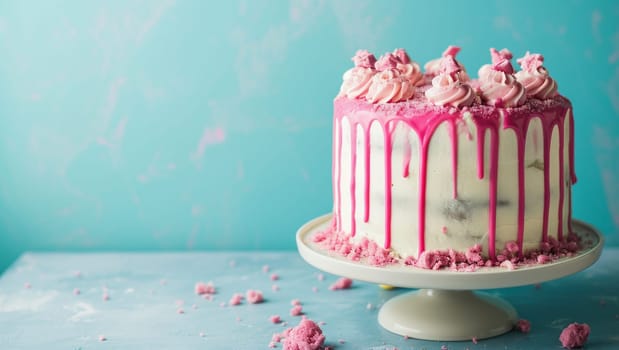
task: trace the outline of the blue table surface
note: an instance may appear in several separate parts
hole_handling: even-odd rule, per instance
[[[326,323],[322,327],[328,343],[338,349],[439,349],[444,345],[449,349],[560,349],[559,335],[563,327],[572,322],[587,322],[592,330],[586,349],[619,349],[619,248],[608,248],[595,265],[577,274],[537,286],[527,286],[486,291],[502,296],[515,306],[521,318],[531,320],[531,333],[525,334],[514,331],[498,337],[472,342],[436,342],[407,339],[384,330],[377,323],[378,307],[388,299],[409,290],[404,289],[384,290],[375,285],[356,281],[350,290],[332,291],[327,288],[339,277],[324,273],[324,281],[317,277],[322,273],[304,262],[296,252],[214,252],[192,253],[25,253],[0,277],[0,349],[189,349],[267,349],[273,333],[284,331],[286,326],[269,322],[269,316],[278,314],[290,326],[298,324],[300,318],[289,315],[292,299],[299,299],[308,318]],[[243,293],[249,289],[262,290],[265,303],[222,306],[235,292]],[[212,281],[218,290],[211,302],[193,293],[197,281]],[[273,273],[280,277],[277,281],[270,280]],[[103,300],[104,289],[109,295],[109,300]],[[266,264],[271,268],[266,274],[262,269]]]

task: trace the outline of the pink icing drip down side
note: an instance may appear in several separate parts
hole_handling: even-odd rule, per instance
[[[365,208],[364,217],[364,221],[366,224],[369,220],[369,214],[370,204],[369,200],[370,188],[370,136],[370,132],[371,122],[364,130],[364,142],[365,150],[364,148],[365,166],[364,173],[365,177],[364,200]]]
[[[385,239],[384,248],[387,249],[391,247],[391,225],[392,203],[392,168],[391,164],[392,144],[392,131],[390,128],[390,124],[387,122],[384,127],[386,130],[384,131],[385,137],[384,153],[385,181]]]
[[[458,195],[458,189],[457,185],[458,179],[458,141],[457,124],[455,120],[450,120],[449,125],[449,130],[451,141],[452,151],[452,155],[451,159],[452,163],[453,192],[453,199],[457,199]]]
[[[354,169],[356,169],[357,155],[357,125],[353,124],[351,127],[351,168],[354,171],[351,171],[350,185],[351,207],[351,233],[354,238],[356,231],[356,175]]]
[[[404,154],[403,163],[403,172],[402,177],[407,179],[410,174],[410,165],[412,152],[409,137],[408,139],[408,135],[405,140]]]

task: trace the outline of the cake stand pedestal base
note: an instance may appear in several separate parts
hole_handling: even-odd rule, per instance
[[[482,293],[458,290],[420,289],[420,290],[403,294],[390,299],[381,308],[378,315],[378,323],[387,330],[400,335],[419,339],[441,341],[456,341],[488,338],[508,332],[513,328],[517,321],[517,314],[514,308],[507,302],[497,297]]]

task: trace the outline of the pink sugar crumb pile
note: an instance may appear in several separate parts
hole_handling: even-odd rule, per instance
[[[296,327],[287,330],[281,334],[281,338],[284,338],[283,343],[283,350],[316,350],[323,349],[325,338],[321,329],[316,323],[304,317]]]
[[[366,258],[368,263],[375,266],[384,266],[396,263],[397,259],[392,255],[391,251],[383,248],[375,242],[364,237],[357,243],[353,242],[352,236],[339,232],[333,232],[332,228],[325,231],[319,232],[313,237],[313,241],[324,249],[335,252],[353,261],[359,261]]]
[[[201,282],[197,282],[195,285],[194,290],[197,295],[211,295],[216,293],[216,289],[210,280],[208,283]]]
[[[328,288],[333,291],[337,290],[350,289],[352,285],[353,281],[352,280],[348,278],[343,277],[339,279]]]
[[[563,347],[567,349],[579,348],[583,346],[586,342],[590,333],[590,328],[588,324],[583,324],[573,323],[564,328],[560,335],[559,339]]]
[[[231,298],[229,302],[229,305],[234,306],[240,305],[242,302],[243,298],[243,294],[237,293],[235,293]]]
[[[530,331],[531,326],[529,321],[525,319],[521,319],[516,323],[515,327],[517,330],[523,333],[529,333]]]
[[[262,292],[257,290],[247,290],[245,297],[248,303],[253,304],[262,303],[264,300]]]

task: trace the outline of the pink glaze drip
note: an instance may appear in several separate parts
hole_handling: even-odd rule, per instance
[[[410,171],[411,154],[412,152],[410,142],[410,141],[407,134],[405,141],[403,164],[403,172],[402,176],[405,178],[408,178]]]
[[[364,148],[365,166],[364,173],[365,177],[364,200],[365,208],[364,217],[364,221],[366,224],[369,220],[369,214],[370,204],[369,200],[370,186],[370,144],[371,146],[370,137],[370,132],[371,122],[364,129],[364,142],[365,150]]]
[[[350,185],[351,207],[351,235],[354,237],[356,233],[356,174],[357,152],[357,124],[353,123],[351,126],[351,164]]]
[[[340,187],[341,181],[341,169],[338,165],[337,170],[337,179],[335,185],[335,190],[337,201],[337,210],[338,214],[336,220],[336,227],[338,230],[342,230],[341,217],[341,191]],[[342,146],[342,131],[341,120],[337,128],[336,140],[337,150],[337,164],[341,164]]]
[[[458,179],[458,171],[457,173],[458,167],[458,141],[457,124],[455,120],[451,119],[449,122],[449,131],[451,140],[452,152],[452,160],[451,158],[452,163],[453,193],[453,198],[457,200],[458,194],[458,189],[457,185]]]
[[[392,204],[392,160],[392,146],[393,144],[392,139],[393,129],[390,128],[390,124],[388,121],[384,126],[385,130],[384,131],[385,138],[384,139],[384,150],[385,182],[385,239],[384,248],[387,249],[391,246],[391,226]],[[391,126],[393,126],[392,122]]]

